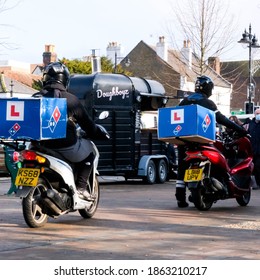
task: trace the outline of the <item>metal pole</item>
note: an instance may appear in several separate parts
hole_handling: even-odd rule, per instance
[[[115,62],[114,73],[117,73],[117,51],[115,51]]]
[[[11,80],[10,88],[11,87],[10,93],[10,97],[13,97],[13,89],[14,83],[13,85],[13,80]]]
[[[260,46],[257,42],[257,41],[256,37],[252,35],[251,24],[249,24],[249,32],[246,31],[246,28],[245,30],[240,41],[237,42],[240,43],[247,44],[247,45],[249,49],[249,63],[248,61],[249,68],[248,87],[247,92],[248,96],[247,97],[248,101],[244,102],[245,106],[246,113],[253,113],[254,109],[254,105],[252,101],[254,97],[255,91],[255,85],[253,81],[253,72],[254,70],[252,68],[252,48],[260,48]]]
[[[249,101],[248,108],[249,112],[247,113],[252,113],[251,103],[252,97],[252,57],[251,53],[252,45],[252,40],[251,27],[251,23],[249,26],[249,78],[248,95],[248,103]]]

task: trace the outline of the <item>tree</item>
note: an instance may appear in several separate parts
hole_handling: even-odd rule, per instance
[[[178,0],[177,5],[176,6],[176,0],[174,2],[173,12],[177,21],[177,26],[174,22],[175,31],[179,26],[185,39],[190,41],[194,56],[193,69],[200,75],[204,73],[206,68],[207,62],[209,57],[214,57],[219,56],[229,49],[234,42],[232,37],[233,31],[233,18],[228,13],[228,7],[223,2],[223,0]],[[169,30],[172,38],[174,33],[169,25]],[[171,41],[175,42],[174,37]]]
[[[71,60],[64,58],[63,57],[60,61],[67,66],[71,74],[89,74],[92,72],[91,67],[91,62],[89,61],[85,61],[77,59]]]
[[[5,37],[0,37],[0,54],[2,51],[2,49],[12,49],[12,50],[16,48],[15,45],[9,42],[8,41],[9,38]],[[20,2],[20,1],[15,2],[12,6],[7,6],[7,4],[8,0],[0,0],[0,14],[4,13],[9,10],[17,6]],[[0,22],[0,27],[5,27],[3,28],[10,27],[11,27],[11,25]]]
[[[34,80],[33,78],[32,84],[33,85],[31,85],[33,89],[40,91],[42,88],[42,81],[40,80]]]
[[[91,74],[92,72],[91,61],[86,61],[78,59],[70,60],[66,58],[63,58],[59,60],[59,61],[67,66],[68,69],[71,74]],[[114,66],[111,60],[110,60],[104,56],[102,57],[101,58],[101,65],[102,73],[113,73],[114,71]],[[37,90],[40,90],[42,87],[42,81],[40,80],[33,80],[32,87]],[[131,76],[131,72],[129,72],[125,70],[120,66],[122,65],[118,65],[117,68],[117,73],[120,73]]]
[[[60,61],[66,65],[71,73],[76,74],[91,74],[92,72],[91,61],[85,61],[77,59],[71,60],[64,58],[63,57]],[[114,71],[114,66],[111,60],[104,56],[102,56],[101,59],[101,65],[102,73],[113,73]],[[123,73],[127,75],[130,75],[130,72],[127,71],[122,68],[121,65],[117,65],[117,73]]]

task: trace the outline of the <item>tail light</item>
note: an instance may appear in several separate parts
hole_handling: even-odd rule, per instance
[[[19,162],[20,153],[16,151],[14,151],[12,157],[13,158],[13,162],[15,163]]]
[[[21,157],[23,160],[27,160],[32,161],[36,160],[36,156],[37,156],[36,152],[28,150],[25,150],[21,152]]]
[[[204,156],[201,152],[202,151],[186,151],[186,155],[185,160],[196,159],[206,160],[208,158]]]
[[[44,163],[46,162],[46,158],[39,155],[35,152],[30,150],[25,150],[23,151],[22,151],[20,155],[22,160],[31,161],[37,161],[39,163]]]

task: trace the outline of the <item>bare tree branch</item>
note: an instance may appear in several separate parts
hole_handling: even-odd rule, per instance
[[[17,46],[14,44],[9,42],[10,37],[1,37],[1,30],[0,33],[0,47],[2,47],[2,49],[6,49],[11,50],[17,49]],[[22,1],[18,1],[13,4],[8,6],[8,4],[7,6],[8,0],[0,0],[0,15],[14,8],[20,4],[21,2]],[[13,26],[9,24],[0,22],[0,27],[5,28],[12,28]],[[1,52],[0,53],[1,56]],[[0,50],[1,51],[1,48]]]
[[[219,56],[223,53],[225,49],[230,48],[234,41],[232,37],[234,27],[233,18],[228,13],[228,6],[224,4],[223,0],[176,0],[172,2],[172,10],[177,22],[174,26],[169,29],[170,35],[175,34],[174,30],[179,26],[184,38],[185,39],[190,40],[192,49],[196,59],[195,63],[199,69],[200,74],[204,73],[208,58],[211,57]]]

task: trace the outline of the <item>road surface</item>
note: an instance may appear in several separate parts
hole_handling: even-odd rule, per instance
[[[119,180],[108,182],[107,178],[101,178],[101,197],[99,207],[93,219],[85,220],[76,212],[65,215],[57,219],[50,218],[45,227],[37,229],[28,228],[24,221],[21,209],[21,199],[6,194],[10,184],[9,178],[0,178],[0,203],[1,207],[0,222],[0,260],[65,260],[69,259],[74,260],[153,260],[157,259],[168,260],[260,260],[260,190],[252,190],[252,197],[248,207],[240,207],[234,199],[217,202],[209,211],[201,212],[192,206],[186,209],[178,209],[174,196],[175,188],[175,182],[171,181],[164,184],[143,185],[141,181],[124,182]]]

